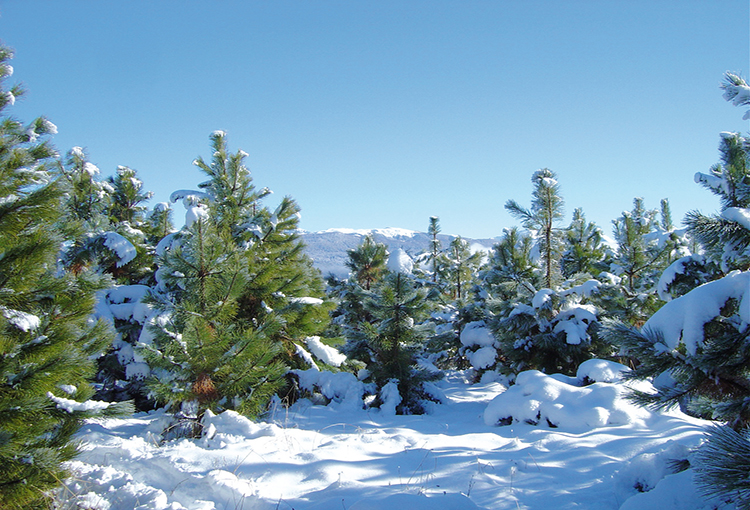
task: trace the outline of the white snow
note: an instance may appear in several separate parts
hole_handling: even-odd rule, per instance
[[[589,340],[588,329],[589,325],[597,320],[597,315],[596,308],[592,305],[571,305],[559,313],[556,318],[557,322],[554,328],[554,333],[564,332],[566,335],[566,343],[573,345],[578,345],[582,342]]]
[[[620,385],[598,383],[580,387],[538,371],[533,370],[520,373],[517,377],[514,385],[491,401],[484,414],[484,420],[487,425],[493,425],[506,421],[510,423],[529,423],[537,425],[583,430],[616,425],[625,425],[648,418],[650,412],[627,402],[622,399],[627,387]]]
[[[53,393],[47,391],[47,397],[55,403],[57,408],[70,413],[81,411],[85,412],[90,411],[94,411],[106,409],[111,404],[107,402],[89,400],[82,402],[80,402],[73,400],[60,397],[56,397]]]
[[[495,363],[497,356],[497,348],[486,346],[474,351],[467,350],[464,354],[471,364],[473,368],[480,370],[491,366]]]
[[[335,367],[339,367],[346,361],[347,357],[336,349],[323,343],[318,336],[305,337],[305,343],[312,354],[321,361],[327,364]]]
[[[209,216],[208,209],[206,205],[198,203],[199,204],[192,205],[186,208],[185,224],[186,228],[192,226],[195,222],[203,220],[207,220]]]
[[[739,224],[746,229],[750,230],[750,209],[734,207],[729,207],[722,211],[721,216],[725,219]]]
[[[697,347],[703,344],[704,336],[704,325],[712,319],[720,314],[721,309],[729,298],[733,298],[739,300],[739,316],[743,326],[750,323],[750,273],[734,271],[724,278],[704,284],[684,295],[667,303],[655,313],[642,328],[659,331],[663,334],[667,349],[675,349],[681,342],[691,355],[695,354]]]
[[[149,295],[151,291],[149,287],[145,285],[120,285],[111,287],[105,294],[105,302],[109,309],[113,318],[121,320],[144,324],[148,318],[151,312],[151,307],[141,301]]]
[[[311,393],[319,392],[328,399],[352,409],[361,409],[363,406],[363,396],[365,392],[365,385],[352,374],[347,372],[334,373],[326,371],[320,371],[314,368],[305,371],[299,370],[292,371],[299,379],[300,388]]]
[[[89,162],[85,162],[83,167],[83,171],[88,174],[89,174],[89,176],[93,177],[100,174],[100,169],[95,165]]]
[[[323,303],[323,300],[319,298],[309,297],[294,297],[289,299],[291,303],[294,303],[314,305],[318,305]]]
[[[387,263],[388,270],[397,273],[410,275],[413,269],[414,263],[410,256],[401,248],[396,248],[389,256]]]
[[[495,339],[491,332],[487,327],[484,321],[474,321],[466,324],[462,330],[460,336],[461,344],[465,346],[478,346],[483,347],[495,345]]]
[[[4,307],[0,307],[0,311],[10,324],[25,332],[28,332],[39,327],[40,323],[40,318],[35,315],[17,310],[11,309]]]
[[[551,300],[551,296],[555,294],[555,291],[545,288],[536,292],[532,300],[532,304],[533,308],[538,309],[543,307],[547,303]]]
[[[685,273],[685,264],[695,259],[696,256],[687,256],[676,260],[662,272],[656,288],[659,298],[664,301],[671,301],[672,297],[668,292],[668,287],[674,280],[677,275]]]
[[[382,401],[380,408],[380,412],[385,415],[392,416],[396,415],[396,407],[403,401],[399,391],[398,386],[399,381],[396,379],[391,379],[380,391],[380,397]]]
[[[104,241],[104,246],[113,252],[117,258],[116,266],[121,267],[129,263],[136,257],[137,253],[136,249],[130,241],[119,233],[109,231],[102,234]]]
[[[586,380],[593,382],[600,382],[613,383],[622,381],[622,373],[632,371],[629,367],[612,361],[599,359],[591,359],[580,364],[576,376],[578,380],[582,383]]]
[[[83,453],[68,466],[75,472],[63,494],[77,507],[116,510],[212,510],[244,508],[258,510],[398,510],[583,509],[606,510],[631,509],[708,510],[717,506],[701,499],[692,483],[692,469],[672,475],[671,462],[689,457],[689,449],[698,445],[709,422],[690,418],[677,411],[658,413],[635,407],[622,399],[628,389],[621,383],[598,383],[578,388],[575,379],[530,372],[520,374],[516,384],[509,389],[498,383],[468,384],[463,373],[452,373],[437,385],[445,396],[445,404],[435,405],[427,416],[397,416],[374,409],[361,409],[361,384],[352,374],[306,371],[298,372],[300,380],[331,396],[329,406],[315,405],[305,398],[288,408],[276,405],[265,421],[253,422],[231,411],[203,417],[204,438],[161,442],[159,434],[171,418],[162,411],[138,414],[129,418],[88,420],[77,437],[83,441]],[[495,418],[509,417],[512,409],[519,418],[506,426],[494,426]],[[383,395],[393,408],[397,392]],[[580,370],[592,374],[598,369],[589,366]],[[553,429],[539,414],[559,425]],[[530,417],[536,426],[523,421]]]

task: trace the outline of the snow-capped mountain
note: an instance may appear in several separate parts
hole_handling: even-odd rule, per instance
[[[316,266],[325,276],[332,274],[340,278],[346,277],[349,272],[345,265],[347,258],[347,251],[357,247],[366,235],[371,234],[376,242],[387,244],[390,253],[400,248],[413,258],[429,249],[431,236],[426,233],[397,228],[389,228],[365,230],[338,228],[315,232],[302,232],[302,238],[306,246],[306,252],[311,258]],[[490,249],[499,239],[475,239],[463,238],[471,243],[473,249]],[[439,234],[438,237],[444,249],[457,236],[444,234]]]

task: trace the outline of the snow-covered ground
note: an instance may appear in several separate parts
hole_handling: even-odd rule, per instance
[[[77,475],[68,484],[67,498],[71,508],[112,509],[288,510],[553,509],[689,509],[718,508],[703,501],[693,488],[691,469],[674,474],[673,461],[691,457],[689,449],[699,444],[708,423],[677,412],[655,413],[631,405],[623,397],[627,390],[610,363],[590,362],[577,379],[526,371],[510,389],[498,383],[469,384],[462,373],[450,373],[438,385],[444,394],[444,404],[435,404],[425,416],[394,416],[374,409],[364,410],[354,401],[345,398],[324,407],[303,399],[290,408],[278,406],[265,422],[252,422],[230,411],[206,419],[203,439],[160,442],[159,434],[169,419],[163,412],[87,422],[78,437],[84,442],[83,454],[71,464]],[[589,380],[610,381],[581,386],[584,376]]]

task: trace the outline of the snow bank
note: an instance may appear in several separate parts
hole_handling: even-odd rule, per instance
[[[402,416],[336,405],[319,406],[304,398],[288,408],[277,406],[267,422],[254,422],[232,411],[203,417],[204,437],[160,442],[159,434],[172,418],[163,411],[141,413],[124,419],[87,420],[77,437],[83,444],[81,455],[67,466],[76,474],[67,482],[65,508],[94,508],[98,510],[221,510],[226,509],[285,510],[381,510],[420,509],[477,510],[522,508],[528,510],[624,509],[705,510],[717,508],[702,502],[692,483],[692,470],[670,475],[670,461],[684,459],[684,452],[700,443],[707,422],[690,418],[676,411],[648,414],[648,420],[581,430],[521,425],[498,427],[485,425],[481,414],[504,387],[498,383],[467,384],[467,373],[449,372],[447,378],[436,383],[446,396],[445,404],[434,406],[430,415]],[[564,387],[575,389],[576,379],[549,377],[548,392],[561,391],[557,402],[573,399]],[[579,409],[597,405],[603,400],[583,396]],[[593,375],[598,369],[591,363],[580,371]],[[587,388],[615,385],[598,383]],[[512,387],[530,389],[529,384]]]
[[[321,371],[314,369],[307,370],[296,370],[290,371],[298,376],[300,388],[311,393],[319,392],[328,399],[334,402],[354,408],[362,408],[365,389],[364,383],[358,380],[353,374],[346,372],[333,373],[328,371]]]
[[[552,427],[559,427],[575,429],[588,429],[607,426],[627,424],[649,416],[649,411],[627,403],[622,397],[627,388],[621,385],[598,383],[582,387],[575,386],[554,377],[533,370],[518,374],[515,385],[493,399],[487,407],[484,414],[484,421],[487,425],[508,424],[517,422],[533,424],[546,424]],[[594,372],[586,367],[582,373]]]
[[[582,384],[589,382],[599,382],[610,383],[621,382],[623,373],[631,371],[629,367],[609,360],[591,359],[580,364],[576,376],[577,380]]]

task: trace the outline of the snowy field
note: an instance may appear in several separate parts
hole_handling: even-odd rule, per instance
[[[692,469],[675,473],[674,462],[690,458],[690,449],[700,443],[707,423],[677,412],[655,413],[633,406],[623,399],[627,386],[618,380],[617,366],[593,359],[579,370],[579,379],[525,371],[509,389],[499,383],[469,384],[461,373],[451,373],[437,385],[444,395],[444,403],[434,405],[426,416],[398,416],[374,409],[363,410],[355,400],[339,396],[326,407],[303,399],[290,408],[278,407],[266,422],[252,422],[230,411],[206,419],[204,438],[160,443],[159,435],[169,418],[162,412],[137,415],[131,418],[93,421],[85,425],[78,437],[85,443],[82,455],[71,465],[77,476],[68,482],[67,501],[69,508],[113,509],[281,510],[512,509],[706,509],[718,507],[703,501],[692,486]],[[582,386],[583,377],[606,382]]]

